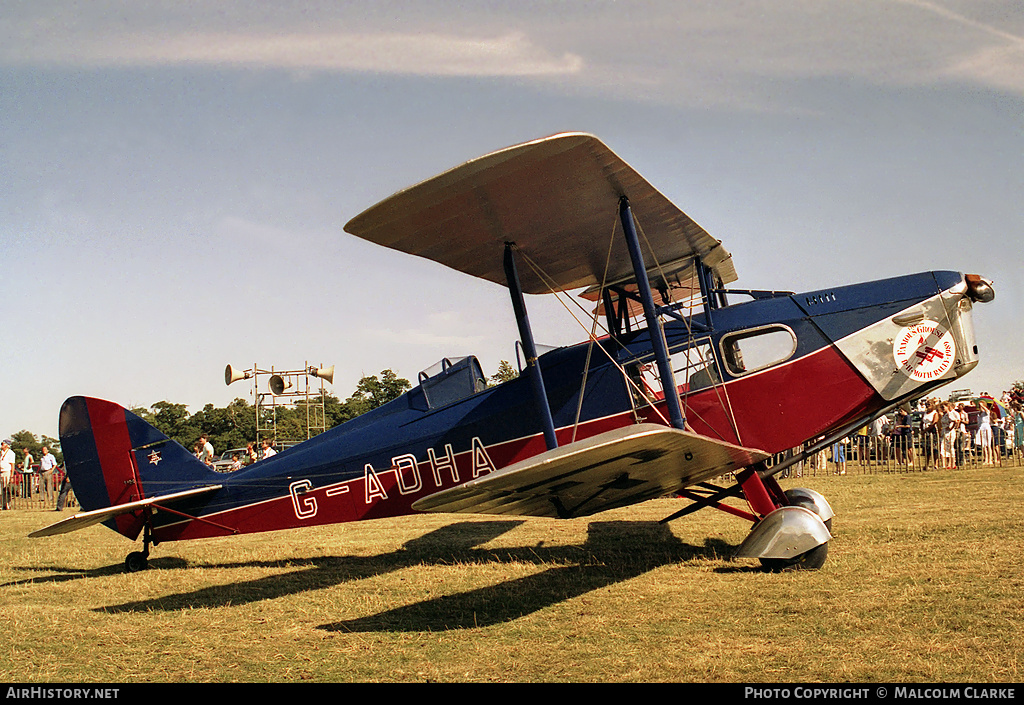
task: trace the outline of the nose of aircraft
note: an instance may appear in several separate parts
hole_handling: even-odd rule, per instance
[[[995,297],[993,282],[978,275],[970,274],[965,276],[967,287],[967,293],[971,300],[978,303],[986,303],[992,301]]]

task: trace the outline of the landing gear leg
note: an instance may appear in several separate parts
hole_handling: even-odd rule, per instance
[[[138,572],[148,569],[148,561],[150,546],[152,542],[151,529],[148,521],[144,527],[143,542],[143,551],[137,551],[129,553],[124,561],[125,567],[128,572]]]

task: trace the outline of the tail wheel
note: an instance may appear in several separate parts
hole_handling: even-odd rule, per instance
[[[151,525],[149,521],[149,516],[147,513],[147,521],[144,528],[143,537],[143,550],[129,553],[125,560],[125,567],[128,572],[138,572],[148,569],[148,559],[152,536]]]
[[[128,554],[125,560],[125,566],[128,572],[138,572],[148,569],[148,557],[145,552],[137,551]]]

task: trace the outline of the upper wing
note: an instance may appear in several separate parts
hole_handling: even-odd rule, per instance
[[[221,489],[222,485],[213,485],[144,499],[86,512],[79,513],[29,534],[29,537],[34,538],[61,534],[85,528],[121,515],[135,512],[146,507],[172,503],[177,500],[214,491]]]
[[[732,472],[767,458],[769,454],[656,424],[640,424],[614,430],[535,456],[454,488],[430,495],[414,503],[413,508],[421,511],[567,517],[585,516],[676,492],[689,485],[728,472]]]
[[[650,250],[646,264],[650,276],[690,281],[691,258],[698,256],[716,271],[724,285],[737,279],[728,251],[599,140],[585,133],[565,133],[511,147],[476,159],[394,195],[352,219],[344,229],[357,236],[408,253],[426,257],[463,272],[505,285],[503,254],[506,242],[515,242],[520,251],[547,275],[544,279],[529,267],[519,267],[524,292],[533,294],[632,281],[633,272],[623,236],[613,237],[620,197],[626,196]]]

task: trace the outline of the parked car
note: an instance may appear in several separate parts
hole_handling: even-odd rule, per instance
[[[212,469],[217,472],[230,472],[233,458],[236,454],[245,466],[248,457],[246,448],[234,448],[226,451],[220,455],[218,459],[213,462]]]

